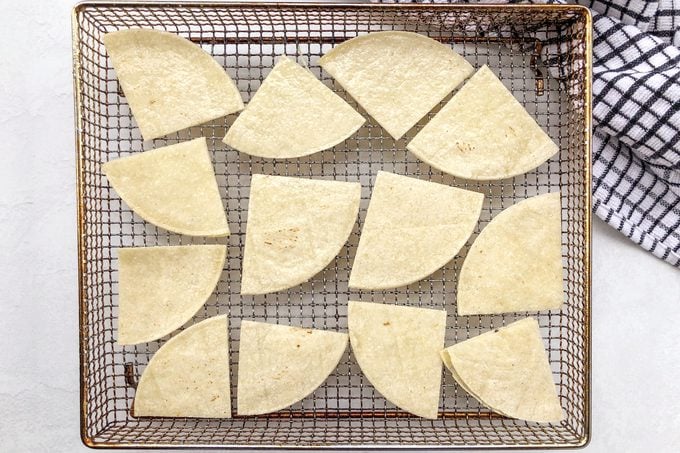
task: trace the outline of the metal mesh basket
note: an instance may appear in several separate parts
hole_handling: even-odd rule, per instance
[[[76,6],[73,21],[77,156],[80,290],[81,428],[84,443],[94,446],[215,446],[357,447],[582,446],[589,438],[590,334],[590,18],[586,9],[569,6],[509,6],[282,4],[129,4],[89,3]],[[386,170],[483,192],[486,198],[478,231],[503,209],[534,194],[560,190],[562,194],[562,233],[565,300],[562,310],[530,313],[539,319],[565,417],[560,424],[546,425],[510,419],[494,414],[463,391],[445,372],[438,420],[426,420],[408,415],[384,400],[366,380],[349,350],[336,370],[318,390],[293,407],[265,416],[225,419],[135,418],[132,409],[136,382],[151,356],[168,338],[136,346],[116,345],[118,271],[115,251],[118,247],[217,242],[221,241],[175,235],[144,222],[121,201],[102,174],[101,164],[113,158],[199,136],[207,137],[232,234],[227,240],[228,258],[216,292],[187,326],[218,313],[229,314],[232,383],[236,383],[241,318],[318,328],[347,330],[346,308],[348,299],[439,308],[448,310],[447,346],[522,317],[526,314],[456,317],[456,279],[467,250],[430,277],[401,289],[374,291],[348,291],[348,276],[376,172]],[[512,179],[490,182],[467,181],[448,176],[415,159],[404,147],[426,120],[395,142],[318,66],[319,57],[340,42],[365,32],[391,29],[419,32],[451,45],[476,67],[488,64],[560,146],[559,154],[535,170]],[[228,71],[248,101],[281,53],[287,54],[308,67],[369,119],[357,135],[332,149],[299,159],[272,160],[249,157],[220,142],[234,115],[147,143],[142,141],[102,44],[103,33],[127,27],[152,27],[180,34],[208,50]],[[287,291],[261,296],[240,296],[239,285],[250,179],[252,172],[361,182],[363,189],[359,222],[339,256],[312,280]],[[551,47],[550,58],[542,58],[545,46]]]

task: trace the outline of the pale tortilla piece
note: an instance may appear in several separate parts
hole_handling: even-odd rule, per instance
[[[484,228],[471,247],[463,264],[459,278],[457,297],[458,315],[489,314],[522,311],[536,311],[560,308],[563,300],[563,275],[561,249],[561,217],[560,192],[533,197],[522,201],[501,212]]]
[[[394,139],[398,140],[455,88],[474,72],[473,68],[467,61],[448,46],[420,34],[400,31],[385,31],[358,36],[335,47],[321,58],[319,63]]]
[[[229,235],[229,229],[225,212],[205,138],[198,138],[193,140],[155,149],[113,160],[103,164],[102,168],[109,181],[121,198],[143,219],[167,230],[186,235],[220,237]]]
[[[223,141],[228,145],[250,155],[268,158],[294,158],[308,155],[335,146],[355,133],[366,120],[348,104],[320,81],[308,70],[286,57],[281,57],[244,110],[229,129]]]
[[[337,366],[347,347],[348,335],[344,333],[249,321],[243,320],[241,326],[239,353],[237,399],[237,410],[239,415],[254,415],[274,412],[296,403],[310,394],[324,382]]]
[[[481,180],[493,180],[514,177],[535,168],[559,151],[558,147],[488,67],[484,65],[409,143],[406,148],[419,158],[437,169],[462,178]]]
[[[119,306],[118,343],[124,345],[143,343],[160,338],[170,333],[188,321],[203,305],[212,293],[218,282],[222,272],[226,256],[226,245],[188,245],[186,246],[134,247],[118,249],[119,281]]]
[[[175,336],[162,346],[150,360],[140,379],[136,390],[134,404],[134,416],[218,418],[231,418],[228,322],[227,315],[213,317],[192,326]]]
[[[132,28],[104,34],[103,40],[119,81],[131,110],[145,140],[154,139],[179,130],[198,125],[243,109],[243,101],[235,84],[221,66],[206,52],[197,45],[186,39],[174,34],[157,30]]]
[[[446,311],[394,305],[350,301],[348,307],[348,327],[352,351],[363,373],[371,383],[386,399],[402,409],[421,417],[433,419],[437,418],[438,412],[441,381],[441,363],[440,355],[445,339]]]
[[[449,356],[445,348],[440,354],[442,360],[445,366],[451,373],[458,384],[469,394],[479,400],[479,398],[460,378],[456,371],[453,367]],[[503,415],[507,415],[497,411],[495,411]]]
[[[534,318],[526,318],[502,328],[490,331],[442,350],[442,358],[458,383],[469,393],[487,407],[506,416],[530,421],[550,423],[559,422],[564,417],[541,336],[538,323]]]
[[[352,231],[358,214],[361,192],[360,183],[262,175],[256,174],[252,176],[242,273],[241,294],[261,294],[283,290],[305,282],[328,265],[343,247]]]
[[[484,196],[479,193],[386,172],[380,170],[376,179],[349,280],[349,287],[372,290],[393,288],[410,284],[426,277],[449,262],[458,252],[473,232],[481,212]]]

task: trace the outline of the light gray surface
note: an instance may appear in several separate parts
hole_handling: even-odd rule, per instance
[[[74,157],[71,86],[70,1],[38,2],[11,2],[0,0],[0,150],[0,237],[4,238],[0,253],[0,434],[0,452],[84,452],[78,436],[78,385]],[[680,272],[640,249],[601,222],[595,220],[593,236],[593,438],[587,452],[672,452],[680,446],[680,337],[676,331],[680,316]]]

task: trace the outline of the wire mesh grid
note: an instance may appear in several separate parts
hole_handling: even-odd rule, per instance
[[[589,347],[590,223],[588,13],[579,7],[490,7],[287,4],[121,4],[95,3],[78,5],[74,11],[74,59],[77,123],[80,249],[82,436],[88,445],[283,446],[576,446],[586,443],[589,433]],[[549,426],[494,415],[460,388],[448,374],[443,377],[439,420],[414,418],[385,401],[365,378],[348,350],[336,370],[318,390],[293,407],[265,416],[226,419],[136,418],[133,412],[134,386],[150,357],[170,336],[146,344],[122,347],[116,344],[118,278],[116,252],[118,247],[220,242],[228,245],[228,256],[220,283],[204,307],[184,327],[219,313],[229,314],[232,396],[234,408],[241,318],[346,332],[348,299],[438,308],[448,310],[447,346],[518,319],[527,313],[456,317],[456,289],[458,271],[474,237],[498,212],[531,195],[560,190],[562,195],[564,287],[563,309],[529,314],[538,317],[566,420]],[[487,63],[560,146],[560,153],[534,171],[512,179],[490,182],[465,181],[439,172],[406,152],[405,145],[444,102],[399,141],[392,140],[318,65],[319,57],[340,42],[360,34],[380,30],[406,30],[424,34],[451,45],[477,68]],[[221,63],[240,89],[247,103],[279,56],[285,54],[303,64],[368,118],[358,134],[332,149],[299,159],[273,160],[249,157],[220,142],[235,115],[149,142],[143,142],[102,44],[102,34],[127,27],[157,28],[180,34],[204,48]],[[359,219],[346,246],[332,263],[310,281],[286,291],[260,296],[240,296],[239,287],[250,179],[253,172],[361,182],[362,198]],[[485,203],[478,228],[459,256],[428,278],[407,287],[383,291],[349,291],[348,277],[375,176],[380,169],[483,192]],[[192,238],[169,233],[143,221],[117,196],[101,172],[101,163],[121,156],[197,137],[206,136],[232,233],[227,239]],[[541,60],[542,45],[554,45],[552,58]]]

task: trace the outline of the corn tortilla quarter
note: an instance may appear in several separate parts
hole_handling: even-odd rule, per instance
[[[453,258],[471,235],[477,223],[481,210],[484,196],[479,193],[382,171],[377,176],[349,280],[349,287],[373,290],[404,286],[427,277]]]
[[[560,192],[536,196],[522,201],[501,212],[485,227],[472,245],[463,264],[459,278],[457,297],[458,315],[492,314],[521,311],[534,311],[560,308],[563,300],[563,275],[561,247],[561,217]]]
[[[420,132],[407,144],[407,149],[419,158],[437,169],[462,178],[478,180],[494,180],[513,177],[524,173],[535,168],[558,152],[558,147],[496,76],[487,66],[482,66]]]
[[[366,120],[348,104],[320,81],[308,70],[286,57],[281,57],[248,104],[229,129],[223,141],[228,145],[250,155],[268,158],[294,158],[308,155],[334,146],[343,141],[356,132]]]
[[[273,176],[256,174],[252,176],[243,263],[241,294],[262,294],[290,288],[306,281],[326,267],[344,246],[355,224],[359,208],[361,189],[360,183]]]
[[[490,331],[442,350],[442,359],[458,383],[469,393],[487,407],[506,416],[529,421],[551,423],[559,422],[564,417],[541,336],[538,323],[534,318],[526,318],[502,328]]]
[[[119,304],[118,343],[125,345],[142,343],[160,338],[170,333],[188,321],[195,314],[211,295],[218,282],[222,272],[226,256],[226,245],[188,245],[186,246],[134,247],[118,249],[119,281]]]
[[[351,348],[363,373],[374,387],[389,401],[404,410],[421,417],[432,419],[437,419],[442,372],[440,354],[445,341],[446,311],[412,307],[350,301],[348,307],[348,325]]]
[[[274,412],[296,403],[310,394],[324,382],[337,366],[347,347],[348,335],[344,333],[249,321],[244,320],[241,324],[239,351],[237,399],[237,410],[239,415],[254,415]]]
[[[243,101],[237,88],[227,73],[208,53],[188,40],[174,34],[157,30],[133,28],[104,34],[103,40],[121,86],[131,110],[145,140],[154,139],[179,130],[198,125],[243,109]]]
[[[102,167],[109,181],[120,197],[143,219],[167,230],[186,235],[220,237],[229,235],[229,229],[225,212],[205,138],[199,138],[192,140],[128,156],[107,162]]]
[[[224,315],[210,318],[192,326],[172,338],[160,348],[150,360],[140,379],[136,390],[134,402],[134,416],[217,418],[231,418],[231,412],[228,333],[228,318]]]
[[[467,61],[448,46],[420,34],[400,31],[385,31],[358,36],[335,47],[320,59],[320,64],[395,140],[399,139],[465,79],[473,73],[473,68]]]

